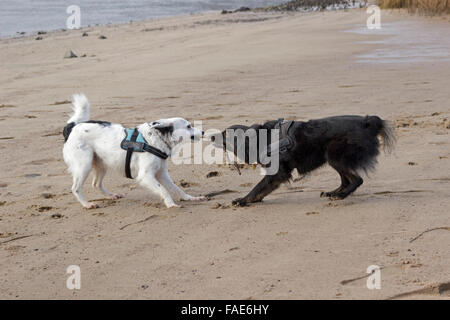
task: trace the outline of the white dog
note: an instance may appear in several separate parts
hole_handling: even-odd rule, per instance
[[[64,159],[73,177],[72,192],[82,205],[86,208],[98,208],[97,204],[87,201],[82,194],[82,186],[91,170],[94,170],[93,186],[100,189],[105,195],[113,199],[121,198],[123,195],[111,193],[105,189],[102,182],[108,168],[124,174],[125,170],[127,151],[121,148],[121,143],[126,136],[125,129],[122,125],[101,121],[89,121],[90,109],[89,102],[84,94],[73,95],[72,102],[74,113],[68,121],[63,133],[66,140],[63,150]],[[187,194],[174,183],[168,173],[168,160],[149,152],[133,152],[129,163],[130,173],[139,183],[161,197],[167,207],[180,207],[173,200],[170,193],[182,200],[202,200],[206,197],[194,197]],[[197,140],[203,136],[203,131],[193,127],[187,120],[180,118],[170,118],[142,124],[137,127],[142,136],[147,144],[163,154],[170,156],[172,149],[178,144],[187,139]]]

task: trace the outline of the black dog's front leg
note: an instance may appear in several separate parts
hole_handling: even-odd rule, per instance
[[[238,198],[232,201],[232,205],[244,206],[248,204],[248,203],[259,202],[263,200],[263,198],[279,187],[282,183],[286,181],[291,177],[290,173],[283,172],[280,169],[277,174],[273,175],[267,175],[251,190],[249,194],[242,198]]]

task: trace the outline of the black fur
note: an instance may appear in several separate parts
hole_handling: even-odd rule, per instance
[[[74,122],[72,122],[68,124],[63,128],[63,134],[65,142],[67,141],[73,129],[76,125]],[[95,120],[88,120],[90,121],[82,122],[83,123],[88,123],[99,124],[103,126],[110,126],[111,124],[111,122]]]
[[[249,203],[261,201],[267,195],[291,178],[292,171],[296,169],[301,176],[322,166],[327,163],[339,173],[341,180],[341,185],[335,190],[328,192],[324,192],[320,195],[336,199],[344,199],[358,188],[364,182],[358,172],[363,171],[367,172],[374,169],[377,162],[376,158],[379,153],[379,135],[383,141],[383,146],[388,151],[392,150],[395,140],[392,129],[387,122],[376,116],[369,116],[365,117],[349,115],[312,120],[305,122],[298,121],[294,122],[289,132],[291,136],[296,142],[295,147],[284,154],[280,154],[279,171],[273,175],[267,175],[253,188],[249,194],[242,198],[234,199],[233,204],[242,206]],[[254,130],[267,129],[273,129],[278,122],[274,120],[260,125],[254,125],[250,127],[238,125],[227,128],[232,129]],[[222,131],[224,146],[226,139],[226,131]],[[248,164],[248,143],[246,143],[246,160]],[[270,143],[270,136],[268,135],[267,143]],[[228,148],[236,154],[236,145],[234,150]]]
[[[110,126],[111,124],[111,122],[98,120],[90,120],[83,123],[88,123],[99,124],[103,126]]]
[[[174,129],[173,125],[168,125],[170,126],[162,127],[156,127],[154,128],[158,130],[164,135],[168,135],[172,133]]]
[[[67,141],[74,126],[76,125],[75,122],[72,122],[68,124],[63,128],[63,134],[65,143]]]

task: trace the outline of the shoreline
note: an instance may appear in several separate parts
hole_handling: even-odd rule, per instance
[[[183,13],[157,16],[157,17],[119,22],[97,23],[93,25],[84,26],[77,29],[70,29],[62,28],[50,29],[40,28],[33,31],[24,32],[19,30],[14,32],[13,34],[0,36],[0,41],[11,39],[19,39],[25,37],[31,37],[40,36],[39,32],[43,32],[45,34],[59,32],[81,31],[96,28],[110,26],[119,26],[137,23],[143,23],[173,18],[181,18],[187,16],[192,16],[216,13],[229,14],[233,14],[241,12],[256,13],[291,14],[300,13],[323,12],[346,10],[359,9],[365,8],[371,4],[370,1],[356,1],[352,6],[350,3],[350,6],[341,4],[337,5],[330,5],[325,8],[320,8],[317,6],[311,6],[307,8],[301,7],[294,9],[286,9],[285,6],[290,1],[284,1],[277,5],[271,5],[264,7],[257,7],[253,8],[245,7],[241,7],[231,10],[222,9],[214,10],[205,10],[189,13]],[[416,13],[411,13],[406,9],[393,8],[391,9],[383,9],[383,12],[396,12],[407,13],[412,16],[421,17],[425,17],[429,19],[448,17],[450,14],[442,14],[429,16]]]
[[[178,15],[174,15],[157,17],[143,20],[130,21],[126,22],[110,23],[90,25],[74,29],[59,28],[55,29],[48,29],[38,30],[21,34],[23,32],[17,31],[12,35],[0,36],[0,41],[4,40],[19,39],[38,36],[41,31],[44,35],[47,34],[51,35],[52,34],[69,32],[82,31],[88,31],[97,28],[114,27],[118,27],[142,23],[148,23],[167,19],[178,18],[201,15],[204,14],[209,14],[217,12],[221,12],[214,10],[212,11],[205,11],[194,13],[182,13]]]
[[[44,34],[56,32],[65,32],[75,30],[81,31],[92,28],[110,26],[118,26],[136,23],[144,23],[157,20],[187,16],[192,16],[204,14],[218,13],[225,14],[233,14],[241,12],[254,13],[299,13],[322,12],[357,9],[363,8],[363,6],[368,4],[358,1],[349,6],[341,4],[337,5],[330,5],[325,8],[320,8],[317,6],[311,6],[308,8],[301,7],[293,10],[291,9],[281,9],[287,2],[287,0],[277,5],[271,5],[264,7],[257,7],[253,8],[247,7],[240,7],[230,10],[223,9],[217,10],[205,10],[189,13],[183,13],[172,15],[164,15],[156,17],[139,20],[134,20],[119,22],[98,23],[94,25],[90,25],[74,29],[59,28],[53,29],[38,29],[26,32],[20,30],[10,35],[0,36],[0,40],[20,38],[28,36],[32,37],[40,35],[39,32],[43,32]]]

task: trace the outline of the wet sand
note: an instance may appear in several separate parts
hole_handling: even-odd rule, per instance
[[[450,112],[448,82],[450,74],[448,43],[449,17],[429,19],[382,11],[384,33],[353,32],[365,27],[367,15],[363,10],[346,11],[302,14],[243,13],[228,15],[212,13],[65,32],[50,32],[37,42],[33,36],[0,41],[0,222],[0,299],[54,298],[73,299],[113,298],[188,299],[209,298],[224,299],[369,299],[406,298],[448,299],[450,275],[449,228],[449,148]],[[121,200],[106,200],[86,183],[84,193],[90,199],[99,199],[100,209],[84,210],[70,192],[71,178],[62,159],[63,138],[61,132],[71,108],[67,101],[73,92],[84,92],[92,102],[92,119],[120,122],[128,127],[166,117],[180,116],[193,120],[203,120],[204,129],[221,129],[236,123],[250,124],[280,117],[301,120],[341,114],[376,114],[395,123],[399,143],[393,156],[380,155],[378,168],[352,196],[340,202],[319,198],[320,191],[335,189],[340,180],[334,171],[326,166],[302,180],[283,186],[260,203],[244,208],[231,208],[231,200],[245,194],[261,178],[257,171],[242,169],[242,176],[228,167],[201,165],[170,166],[170,175],[191,194],[198,195],[228,189],[233,192],[217,195],[211,201],[195,203],[182,202],[183,208],[167,210],[156,197],[122,176],[106,175],[108,189],[127,195]],[[74,291],[66,289],[66,268],[70,265],[81,266],[82,288]],[[382,267],[381,291],[366,288],[366,268],[372,264]],[[73,60],[62,58],[69,48],[79,56]],[[419,25],[424,42],[413,37]],[[210,171],[220,172],[218,176],[206,178]]]

